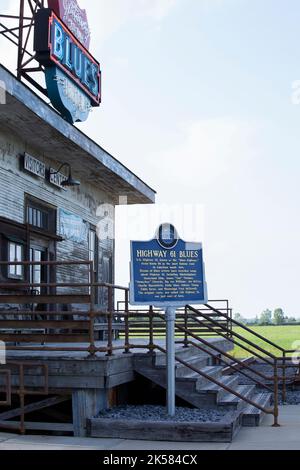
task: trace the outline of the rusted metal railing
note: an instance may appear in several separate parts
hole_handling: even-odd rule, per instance
[[[94,275],[94,266],[92,261],[53,261],[33,262],[28,261],[20,263],[0,262],[0,268],[16,265],[22,265],[24,270],[24,279],[0,283],[0,340],[6,341],[8,351],[24,350],[29,351],[85,351],[91,356],[103,353],[111,357],[117,352],[129,353],[136,350],[145,350],[152,354],[155,350],[163,351],[157,339],[165,338],[166,332],[165,318],[162,310],[152,308],[131,310],[129,304],[129,289],[119,286],[96,282]],[[286,396],[287,378],[286,373],[289,357],[294,351],[288,351],[232,318],[232,310],[227,300],[215,300],[204,306],[194,307],[188,306],[177,311],[176,326],[176,342],[186,348],[192,346],[211,355],[220,358],[220,362],[232,368],[267,390],[272,390],[274,395],[274,408],[263,411],[274,414],[274,426],[278,425],[279,386],[282,386],[283,401]],[[28,278],[31,268],[38,265],[57,271],[61,268],[81,268],[86,275],[81,282],[69,281],[32,283]],[[215,344],[206,340],[206,336],[220,337],[232,343],[272,368],[273,375],[269,376],[244,363],[229,353],[223,351]],[[19,309],[4,311],[1,307],[3,303],[11,305],[24,305]],[[257,339],[278,351],[280,356],[257,344]],[[104,296],[105,303],[100,305],[98,301],[100,290],[106,292]],[[22,378],[24,374],[20,368],[20,396],[22,396]],[[191,370],[204,376],[203,372],[190,365]],[[107,338],[98,339],[99,331],[107,334]],[[222,387],[240,398],[234,389]],[[253,334],[255,340],[251,340],[242,333]],[[244,401],[255,406],[252,401],[244,396]],[[116,301],[120,292],[124,299]],[[65,310],[66,305],[77,307]],[[207,378],[220,386],[213,378]],[[236,326],[242,330],[236,331]],[[281,377],[278,370],[282,370]]]

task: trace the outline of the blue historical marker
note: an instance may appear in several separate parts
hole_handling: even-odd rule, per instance
[[[165,224],[159,227],[156,238],[150,241],[131,241],[131,269],[130,302],[134,305],[152,305],[158,307],[182,307],[188,304],[202,304],[207,302],[207,290],[206,286],[202,244],[183,241],[179,239],[175,227],[169,224]]]
[[[155,239],[148,241],[131,241],[131,268],[130,303],[134,305],[149,305],[164,308],[167,327],[166,345],[167,355],[167,406],[168,414],[173,417],[175,413],[175,324],[177,307],[183,307],[188,304],[207,304],[207,291],[202,244],[198,243],[187,242],[180,239],[174,226],[170,224],[164,224],[159,227]]]

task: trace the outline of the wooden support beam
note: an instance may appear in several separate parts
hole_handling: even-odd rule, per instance
[[[9,342],[14,343],[31,343],[35,344],[60,343],[89,343],[89,339],[88,335],[74,334],[65,335],[63,334],[52,334],[54,335],[48,334],[25,334],[24,332],[21,334],[0,334],[0,340],[9,343]],[[57,346],[56,350],[58,351],[61,349]]]
[[[68,433],[73,433],[73,425],[70,423],[56,423],[36,422],[26,422],[26,430],[43,431],[57,432]],[[20,426],[20,423],[16,421],[0,421],[0,429],[15,431],[19,430]]]
[[[108,408],[108,391],[105,389],[97,389],[91,390],[83,389],[73,390],[72,399],[73,415],[74,437],[88,437],[88,427],[87,429],[88,420],[98,415],[101,410]]]
[[[24,328],[26,334],[26,329],[36,329],[40,330],[50,328],[56,329],[87,330],[89,327],[89,321],[77,321],[49,320],[36,320],[38,321],[27,319],[29,320],[11,320],[1,319],[0,322],[0,335],[2,330],[10,329],[17,330],[23,330]],[[31,316],[35,316],[34,311]]]
[[[70,397],[64,396],[59,396],[55,397],[52,397],[33,404],[27,405],[24,408],[24,414],[32,413],[33,412],[46,408],[53,406],[66,401],[70,400]],[[18,409],[8,411],[0,414],[0,421],[5,421],[19,416],[23,413],[21,408],[16,408]]]

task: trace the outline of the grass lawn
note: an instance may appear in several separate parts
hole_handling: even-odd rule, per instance
[[[296,341],[299,341],[298,347],[300,350],[300,325],[291,326],[289,325],[287,326],[257,326],[250,328],[254,331],[268,339],[274,343],[279,345],[287,350],[296,349],[298,344],[292,344]],[[235,328],[234,331],[244,337],[251,341],[257,345],[278,356],[281,356],[280,351],[256,337],[251,334],[240,328]],[[250,354],[241,348],[236,346],[234,350],[234,356],[239,358],[248,357]]]
[[[286,326],[259,326],[249,327],[250,329],[269,340],[287,350],[298,349],[300,350],[300,325],[288,325]],[[256,345],[259,346],[278,357],[282,356],[281,351],[250,333],[241,328],[234,328],[234,331],[247,339]],[[238,346],[235,346],[234,350],[230,354],[237,358],[243,358],[251,356],[251,354]],[[148,339],[148,335],[142,335],[137,332],[133,335],[132,333],[131,337],[142,338]],[[155,335],[155,339],[165,339],[164,335],[159,334]],[[176,339],[183,339],[182,335],[176,333]],[[254,348],[254,351],[263,356],[265,355]],[[124,334],[122,333],[119,338],[124,339]],[[241,343],[243,342],[237,338],[234,339]],[[253,350],[253,348],[245,343],[244,344]],[[298,341],[299,344],[292,344]]]

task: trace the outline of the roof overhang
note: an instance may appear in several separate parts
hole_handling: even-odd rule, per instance
[[[100,187],[111,195],[117,205],[120,196],[127,196],[129,204],[147,204],[155,202],[155,191],[95,142],[74,126],[65,121],[53,108],[46,103],[28,87],[20,81],[4,67],[0,64],[0,81],[4,82],[6,90],[6,104],[0,104],[0,122],[1,128],[9,130],[28,143],[32,142],[32,145],[44,155],[57,161],[71,163],[74,174],[83,181]]]

